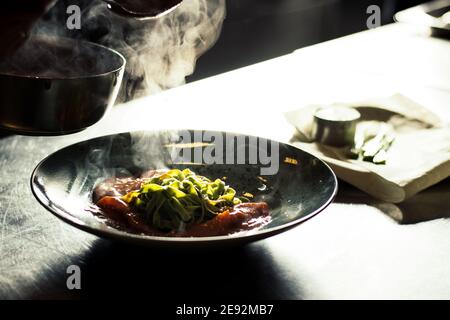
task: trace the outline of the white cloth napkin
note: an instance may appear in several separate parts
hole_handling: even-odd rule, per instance
[[[327,162],[333,169],[338,177],[364,191],[376,198],[384,201],[396,203],[403,201],[420,191],[450,176],[450,126],[444,123],[434,114],[422,106],[400,94],[354,103],[340,103],[335,105],[343,105],[357,108],[361,113],[363,118],[376,118],[390,123],[394,126],[396,133],[396,138],[388,153],[388,162],[384,165],[376,165],[372,163],[358,160],[349,159],[343,149],[335,148],[312,142],[311,127],[314,111],[321,106],[312,105],[285,113],[286,120],[297,128],[298,133],[292,140],[293,144],[317,156]]]

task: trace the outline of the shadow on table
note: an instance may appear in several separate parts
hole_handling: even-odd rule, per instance
[[[238,299],[252,300],[257,299],[301,299],[301,289],[296,281],[286,281],[287,277],[281,270],[278,263],[272,260],[270,252],[263,244],[257,243],[244,246],[216,249],[154,249],[100,239],[93,242],[92,247],[80,256],[65,257],[54,266],[50,266],[34,280],[33,287],[28,290],[29,294],[26,299],[145,299],[152,303],[166,299],[174,299],[187,302],[194,299],[202,301],[214,301]],[[68,290],[66,286],[67,277],[66,268],[72,264],[78,265],[81,270],[81,290]]]
[[[265,248],[257,244],[225,249],[187,250],[152,249],[105,241],[97,241],[92,250],[84,257],[83,298],[110,297],[123,298],[167,299],[177,298],[182,299],[200,299],[204,300],[225,298],[266,299],[289,299],[291,294],[290,284],[285,281]]]
[[[401,224],[410,224],[442,218],[450,218],[450,185],[450,177],[441,182],[421,192],[401,203],[395,204],[383,202],[375,199],[352,186],[340,180],[339,183],[339,191],[335,202],[344,203],[349,203],[365,204],[373,206],[377,208]]]

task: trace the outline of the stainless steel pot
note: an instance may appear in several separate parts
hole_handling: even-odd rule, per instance
[[[123,56],[114,50],[89,42],[64,38],[46,37],[35,37],[26,42],[12,57],[0,62],[0,127],[23,134],[40,135],[53,135],[66,134],[80,131],[94,124],[102,118],[115,101],[122,81],[126,61]]]

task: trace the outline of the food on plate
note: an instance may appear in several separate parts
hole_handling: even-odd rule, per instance
[[[95,188],[93,196],[94,201],[99,208],[98,215],[108,219],[116,226],[135,233],[141,233],[149,235],[161,236],[199,237],[224,235],[261,228],[271,221],[268,204],[264,202],[250,202],[245,196],[238,196],[236,191],[220,179],[213,180],[195,173],[188,169],[173,169],[171,170],[157,170],[148,172],[141,177],[111,178],[101,183]]]
[[[387,160],[388,151],[395,139],[395,135],[393,127],[389,124],[376,121],[368,121],[359,123],[356,129],[354,146],[350,149],[350,156],[355,159],[371,162],[375,164],[385,164]]]

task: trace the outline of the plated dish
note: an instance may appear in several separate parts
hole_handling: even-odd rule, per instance
[[[44,159],[35,169],[31,178],[31,188],[38,201],[57,217],[78,228],[96,235],[153,247],[181,247],[230,245],[241,244],[269,237],[294,227],[317,214],[330,204],[337,191],[337,180],[331,169],[323,162],[310,154],[290,145],[266,140],[253,144],[260,138],[237,134],[231,134],[236,144],[224,146],[221,141],[209,137],[230,135],[225,132],[184,130],[180,131],[156,131],[124,133],[96,138],[72,145],[58,151]],[[234,158],[236,163],[203,161],[190,161],[186,158],[173,157],[182,150],[196,154],[209,151],[212,147],[223,151],[226,159]],[[269,174],[263,174],[268,165],[252,160],[252,154],[263,154],[271,143],[277,146],[277,170]],[[187,132],[202,139],[193,143],[180,143],[179,137]],[[236,157],[242,149],[246,151],[243,158]]]
[[[138,178],[134,177],[110,178],[96,186],[93,192],[93,201],[99,209],[93,208],[92,212],[114,227],[133,233],[155,236],[180,237],[196,237],[219,236],[259,229],[270,222],[269,205],[265,202],[252,202],[246,197],[254,197],[249,193],[238,196],[235,190],[224,182],[225,178],[212,180],[206,177],[197,175],[189,169],[174,169],[170,170],[154,170],[148,171]]]

